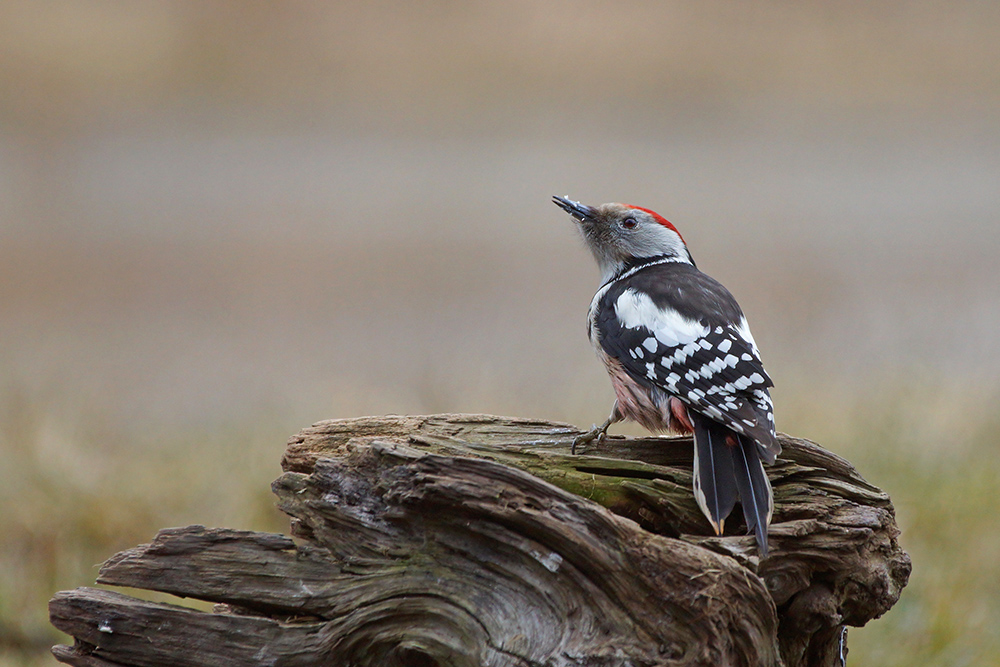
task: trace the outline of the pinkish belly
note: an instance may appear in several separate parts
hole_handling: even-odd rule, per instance
[[[616,395],[618,411],[622,417],[636,422],[652,432],[677,430],[670,408],[670,397],[666,392],[656,391],[650,392],[632,379],[618,360],[603,354],[602,358],[608,371]]]

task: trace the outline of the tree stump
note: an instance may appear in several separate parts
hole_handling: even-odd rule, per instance
[[[321,422],[290,439],[283,460],[284,474],[272,484],[280,508],[292,517],[292,536],[193,526],[162,530],[151,543],[116,554],[101,567],[97,583],[160,591],[217,603],[214,614],[85,587],[56,594],[49,606],[53,625],[76,638],[75,645],[53,647],[59,661],[78,666],[354,665],[477,666],[745,665],[830,666],[843,664],[847,629],[883,615],[896,601],[910,574],[909,557],[899,548],[893,507],[887,494],[863,480],[849,463],[808,441],[782,436],[783,455],[768,471],[776,496],[770,555],[762,561],[735,512],[723,536],[713,536],[692,495],[692,445],[689,437],[611,438],[574,456],[568,451],[579,430],[566,424],[478,415],[440,415],[423,417],[377,417]]]

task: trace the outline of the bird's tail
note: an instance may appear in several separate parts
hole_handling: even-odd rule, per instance
[[[731,448],[735,474],[735,478],[748,531],[755,534],[761,556],[766,556],[768,550],[767,531],[771,518],[773,503],[773,491],[762,464],[756,442],[744,435],[736,435],[737,445]]]
[[[694,461],[694,491],[696,500],[718,535],[722,535],[725,519],[731,512],[738,497],[738,490],[734,467],[734,459],[725,438],[732,432],[720,424],[690,411],[687,412],[693,423],[695,448]]]
[[[768,554],[767,531],[773,504],[773,494],[754,440],[735,433],[717,422],[689,412],[693,422],[695,447],[694,466],[694,491],[696,500],[717,534],[722,534],[725,520],[734,508],[736,500],[740,499],[749,533],[754,533],[762,556]]]

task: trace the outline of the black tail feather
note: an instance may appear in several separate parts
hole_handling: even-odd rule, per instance
[[[735,476],[735,483],[739,493],[748,531],[754,533],[762,557],[767,555],[768,548],[767,537],[767,530],[770,519],[773,501],[771,485],[764,471],[756,442],[744,436],[737,436],[738,445],[730,448]]]
[[[737,477],[734,468],[735,461],[725,440],[730,430],[711,420],[689,412],[693,422],[695,447],[694,466],[694,488],[696,500],[715,530],[716,534],[722,534],[724,520],[731,512],[735,505],[738,496]]]

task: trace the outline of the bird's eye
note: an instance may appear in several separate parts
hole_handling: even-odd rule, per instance
[[[633,217],[628,217],[623,220],[621,224],[624,229],[630,229],[634,228],[637,224],[637,220]]]

